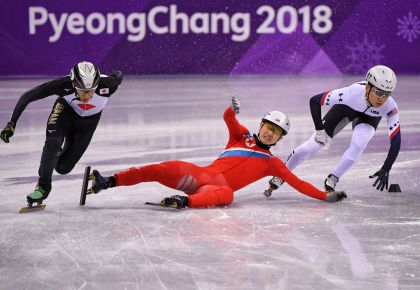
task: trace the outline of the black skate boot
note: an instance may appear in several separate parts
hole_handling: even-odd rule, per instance
[[[92,180],[92,187],[86,192],[89,194],[94,193],[96,194],[103,190],[117,186],[116,185],[116,181],[114,176],[104,177],[96,170],[93,170],[93,171],[89,178],[90,179]]]
[[[327,178],[325,179],[324,184],[325,189],[327,193],[330,193],[335,191],[336,184],[338,183],[339,179],[339,178],[332,174],[329,174]]]
[[[185,207],[189,205],[189,202],[188,197],[184,196],[176,195],[173,196],[164,198],[160,203],[161,206],[166,207],[170,207],[180,209]]]
[[[45,200],[48,196],[51,190],[51,184],[46,184],[48,185],[41,184],[38,182],[35,188],[35,190],[28,195],[27,196],[28,207],[32,207],[33,203],[37,203],[38,205],[42,204],[43,200]]]

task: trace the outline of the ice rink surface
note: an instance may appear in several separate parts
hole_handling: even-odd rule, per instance
[[[285,185],[266,200],[262,195],[269,178],[261,180],[235,193],[235,200],[231,206],[202,209],[187,209],[176,212],[154,209],[144,205],[145,200],[159,202],[162,198],[177,192],[155,183],[145,183],[130,187],[119,187],[88,197],[85,207],[78,206],[84,167],[90,165],[107,175],[130,167],[177,159],[207,166],[225,147],[228,135],[222,116],[233,94],[241,100],[241,111],[237,119],[253,132],[257,131],[261,116],[269,110],[281,110],[291,118],[291,132],[271,151],[284,160],[293,149],[307,139],[314,130],[308,104],[309,98],[318,93],[347,85],[360,80],[355,77],[338,78],[236,77],[187,77],[183,78],[126,78],[118,91],[109,101],[90,146],[75,169],[67,176],[54,175],[53,189],[46,203],[46,211],[18,215],[19,208],[25,205],[26,196],[35,186],[47,119],[54,101],[54,96],[30,104],[19,120],[10,144],[0,143],[1,200],[0,223],[0,289],[371,289],[420,289],[420,77],[400,77],[394,97],[398,103],[401,119],[402,148],[390,174],[390,183],[400,183],[402,193],[379,192],[372,187],[373,180],[367,177],[381,168],[389,147],[386,122],[382,120],[375,135],[361,159],[340,181],[337,188],[347,191],[348,198],[341,203],[329,204],[305,196]],[[308,160],[295,170],[296,174],[320,188],[349,143],[351,130],[350,125],[333,140],[331,147]],[[45,80],[0,80],[0,121],[2,126],[7,122],[18,98],[23,92]]]

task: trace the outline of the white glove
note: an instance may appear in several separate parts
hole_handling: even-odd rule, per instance
[[[233,111],[237,114],[239,114],[240,108],[240,103],[238,99],[236,97],[232,97],[232,103],[231,107]]]
[[[322,130],[316,130],[315,137],[315,141],[319,144],[323,146],[327,145],[328,141],[328,137],[324,129]]]

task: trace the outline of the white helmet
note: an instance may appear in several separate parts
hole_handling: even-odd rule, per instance
[[[286,135],[288,132],[290,128],[290,124],[289,119],[284,113],[277,111],[272,111],[267,113],[263,116],[262,121],[264,121],[272,123],[280,127],[283,131],[283,135]]]
[[[382,65],[378,65],[373,67],[367,72],[366,78],[366,82],[367,81],[372,85],[383,91],[391,92],[394,91],[395,87],[396,87],[397,79],[395,74],[392,69],[386,66]]]

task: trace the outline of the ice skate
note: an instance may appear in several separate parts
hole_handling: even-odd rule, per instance
[[[36,186],[35,190],[28,195],[27,198],[28,205],[26,207],[22,207],[19,211],[19,213],[23,213],[41,210],[45,209],[46,205],[41,203],[43,203],[43,202],[48,196],[51,190],[51,186],[49,185],[40,185],[39,182]]]
[[[89,165],[85,170],[82,188],[81,196],[80,201],[80,205],[84,205],[86,200],[86,195],[91,194],[96,194],[103,190],[105,190],[111,187],[115,186],[115,180],[113,176],[107,177],[102,176],[97,170],[93,170],[91,174],[90,171],[91,169]],[[92,181],[92,186],[88,190],[88,185],[89,181]]]
[[[339,178],[332,174],[329,174],[327,178],[325,179],[324,184],[325,189],[327,193],[331,193],[335,191],[336,184],[338,183],[339,179]]]
[[[147,205],[158,206],[166,208],[174,209],[179,210],[188,206],[189,201],[187,196],[174,195],[174,196],[164,198],[160,203],[156,203],[148,202],[144,203]]]

